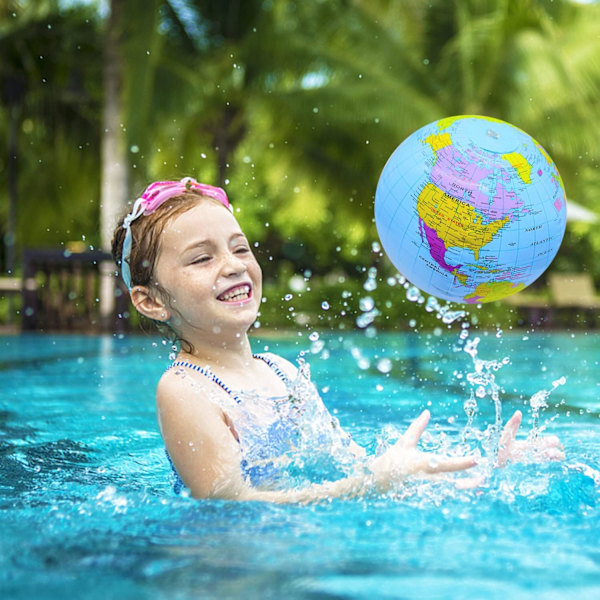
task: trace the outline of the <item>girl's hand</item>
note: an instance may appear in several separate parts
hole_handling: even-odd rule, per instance
[[[539,462],[563,460],[565,456],[562,446],[557,436],[539,436],[533,439],[521,440],[516,440],[516,436],[522,421],[522,414],[518,409],[508,421],[505,426],[500,439],[497,463],[497,467],[504,467],[507,462]]]
[[[417,445],[430,419],[430,412],[426,409],[408,428],[400,440],[371,463],[371,469],[374,475],[376,487],[384,491],[390,488],[392,484],[403,479],[407,476],[421,473],[429,476],[451,472],[462,471],[475,466],[477,460],[473,457],[451,457],[418,450]]]

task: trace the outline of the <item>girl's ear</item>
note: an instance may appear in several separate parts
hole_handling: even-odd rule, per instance
[[[148,286],[134,286],[130,293],[131,300],[137,311],[143,315],[153,320],[158,321],[165,322],[169,320],[171,316],[170,311],[162,300],[155,294],[151,294]]]

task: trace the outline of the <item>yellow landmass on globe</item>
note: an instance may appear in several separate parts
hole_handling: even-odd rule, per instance
[[[460,271],[456,267],[452,272],[452,273],[458,280],[462,285],[466,285],[466,284],[468,277],[466,274],[460,273]]]
[[[557,183],[560,187],[563,193],[564,198],[564,185],[561,177],[556,166],[553,162],[551,158],[540,144],[536,140],[532,139],[536,147],[544,157],[549,165],[552,167],[552,172],[551,176]]]
[[[437,125],[440,132],[449,127],[457,120],[467,118],[474,118],[494,122],[505,123],[498,119],[492,117],[488,117],[479,115],[460,115],[456,116],[444,118],[437,121]]]
[[[499,282],[493,281],[491,282],[486,282],[478,285],[474,292],[466,296],[465,295],[465,300],[475,300],[482,303],[496,301],[507,297],[520,291],[525,287],[523,283],[520,283],[516,285],[508,281],[501,281]]]
[[[443,134],[433,134],[427,137],[424,142],[430,145],[434,153],[435,153],[441,149],[452,144],[451,136],[447,133]]]
[[[510,219],[509,215],[502,219],[483,224],[481,217],[470,204],[459,200],[445,193],[433,183],[428,182],[417,198],[417,208],[420,219],[431,229],[435,231],[438,237],[443,241],[446,248],[455,247],[472,249],[477,261],[480,250],[493,239],[497,233]]]
[[[508,161],[516,171],[518,175],[524,183],[529,184],[531,183],[531,171],[532,167],[528,160],[521,154],[517,152],[513,152],[502,155],[502,158]]]
[[[536,147],[544,157],[546,160],[548,164],[553,166],[553,162],[551,158],[545,150],[537,141],[532,138],[532,140],[534,143]]]

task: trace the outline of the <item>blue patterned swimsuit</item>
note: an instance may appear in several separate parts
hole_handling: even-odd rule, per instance
[[[242,458],[241,463],[242,474],[249,485],[274,489],[284,489],[312,482],[336,478],[348,473],[357,458],[349,449],[351,437],[340,428],[337,419],[331,417],[311,380],[308,365],[301,360],[297,376],[291,381],[279,367],[271,355],[254,355],[268,364],[286,385],[287,393],[283,396],[263,396],[254,391],[248,392],[235,391],[229,388],[208,369],[183,361],[176,361],[169,368],[175,370],[178,375],[185,376],[188,369],[194,370],[209,378],[228,393],[216,395],[213,399],[231,420],[237,434]],[[171,462],[174,475],[174,491],[180,493],[184,485]]]

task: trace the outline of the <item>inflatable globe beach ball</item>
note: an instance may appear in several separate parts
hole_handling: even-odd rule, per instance
[[[497,119],[480,116],[456,116],[433,122],[416,131],[396,148],[381,173],[375,196],[375,221],[382,245],[397,270],[417,287],[433,296],[457,303],[491,302],[519,292],[539,277],[548,267],[559,249],[566,227],[566,204],[564,187],[555,164],[538,142],[517,127]]]

